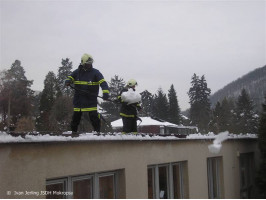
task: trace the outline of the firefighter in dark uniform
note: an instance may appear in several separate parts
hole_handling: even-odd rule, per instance
[[[103,94],[103,99],[106,100],[109,98],[109,90],[108,85],[100,71],[92,67],[93,60],[92,56],[88,54],[84,54],[81,59],[81,63],[78,68],[71,73],[66,80],[65,83],[66,86],[70,86],[70,84],[74,84],[75,90],[73,101],[74,108],[74,112],[72,117],[71,126],[72,133],[76,133],[78,129],[78,126],[80,122],[81,118],[83,112],[88,112],[91,123],[94,129],[94,131],[99,132],[101,127],[100,115],[97,111],[97,98],[99,91],[99,86],[101,86]]]
[[[118,100],[120,101],[122,105],[121,106],[120,115],[122,118],[123,124],[123,128],[122,132],[123,134],[127,133],[131,133],[136,134],[137,132],[137,119],[138,121],[137,111],[140,111],[141,109],[140,102],[129,104],[128,103],[123,101],[121,97],[121,96],[123,92],[127,92],[130,88],[134,90],[132,91],[135,91],[135,87],[137,84],[136,80],[132,79],[130,80],[129,80],[125,88],[121,91],[120,96],[118,96]]]

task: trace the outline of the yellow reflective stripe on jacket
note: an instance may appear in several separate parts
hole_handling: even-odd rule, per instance
[[[70,80],[74,82],[74,78],[71,76],[67,76],[68,78],[68,80]]]
[[[132,118],[136,116],[134,115],[129,115],[122,113],[120,113],[120,116],[127,117],[132,117]]]
[[[102,90],[103,93],[109,93],[109,90]]]
[[[81,85],[99,85],[99,82],[94,82],[80,81],[74,81],[74,84]]]
[[[106,81],[104,80],[106,79],[101,79],[98,83],[100,84]]]
[[[83,85],[99,85],[104,82],[106,81],[103,79],[102,79],[98,82],[94,82],[80,81],[74,81],[74,84]]]
[[[97,107],[92,107],[90,108],[74,108],[74,111],[81,112],[95,111],[97,111]]]
[[[74,84],[81,85],[88,85],[88,82],[84,81],[74,81]]]

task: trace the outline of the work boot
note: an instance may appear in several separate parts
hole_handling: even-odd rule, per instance
[[[78,131],[72,131],[71,137],[78,137],[80,135],[76,132]]]
[[[78,127],[76,126],[72,126],[71,124],[72,136],[73,137],[77,137],[79,134],[77,132]]]

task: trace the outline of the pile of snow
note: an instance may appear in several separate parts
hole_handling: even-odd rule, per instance
[[[156,125],[161,126],[178,126],[175,124],[173,124],[169,122],[163,122],[156,120],[155,120],[150,117],[141,117],[140,119],[142,120],[141,125],[142,126]],[[119,120],[116,120],[112,122],[111,123],[112,127],[116,128],[117,127],[122,127],[123,125],[122,119],[117,119]]]
[[[122,93],[121,95],[121,99],[125,102],[129,104],[137,103],[141,101],[141,95],[133,90],[132,88],[129,88],[128,91]]]
[[[209,145],[208,148],[211,153],[215,153],[215,154],[219,153],[222,147],[222,142],[226,140],[227,139],[228,139],[229,132],[227,131],[225,132],[223,132],[217,135],[214,140],[213,143],[214,144]]]

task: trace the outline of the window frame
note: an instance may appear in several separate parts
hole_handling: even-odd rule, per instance
[[[177,162],[162,164],[149,165],[147,168],[147,172],[148,174],[148,170],[152,170],[152,180],[153,188],[152,186],[153,194],[153,199],[159,199],[160,197],[159,174],[159,168],[162,167],[166,167],[167,171],[167,198],[169,199],[173,199],[174,197],[174,186],[173,167],[175,166],[179,166],[179,170],[180,176],[179,181],[178,179],[180,186],[180,198],[187,198],[189,197],[184,197],[188,194],[186,190],[185,182],[187,182],[183,179],[188,178],[184,173],[186,173],[185,167],[187,167],[187,161],[179,161]],[[147,178],[149,178],[148,175]]]
[[[113,176],[113,181],[114,193],[113,197],[115,200],[118,196],[118,176],[119,170],[115,170],[117,171],[104,172],[100,172],[83,175],[67,176],[67,177],[51,179],[47,179],[46,182],[46,186],[49,185],[60,183],[63,183],[64,189],[63,193],[64,192],[72,192],[72,195],[64,196],[64,199],[73,199],[74,193],[73,195],[74,189],[74,181],[82,180],[91,179],[92,183],[91,196],[93,199],[99,199],[100,195],[100,191],[99,178],[109,176]]]
[[[46,183],[46,192],[49,196],[50,192],[53,193],[53,191],[48,191],[47,188],[48,185],[53,185],[62,183],[63,185],[63,191],[61,192],[66,192],[68,187],[68,178],[60,178],[58,179],[47,180]],[[66,197],[67,196],[63,196],[65,200]],[[47,195],[46,196],[47,198]]]
[[[159,176],[160,176],[159,172],[159,168],[164,167],[166,168],[166,179],[167,189],[166,187],[167,191],[167,199],[169,199],[171,194],[170,193],[170,187],[172,184],[170,183],[171,181],[170,177],[172,177],[170,174],[170,164],[159,164],[161,165],[157,165],[158,171],[157,169],[158,175],[158,191],[159,195],[156,197],[160,198],[160,183]]]
[[[93,198],[94,190],[95,186],[94,185],[95,182],[94,177],[93,175],[83,175],[79,176],[69,177],[69,182],[71,190],[73,193],[73,195],[71,195],[73,199],[74,191],[74,181],[85,180],[90,179],[92,181],[91,186],[92,187],[91,190],[91,198]]]
[[[151,173],[152,178],[151,182],[152,180],[152,187],[151,185],[152,189],[152,197],[153,199],[156,195],[156,194],[155,181],[156,183],[155,176],[156,178],[155,171],[156,171],[154,167],[148,167],[148,170],[151,170],[152,175]],[[149,173],[148,175],[148,184],[149,182]],[[148,194],[148,199],[149,197],[149,192]],[[149,186],[148,189],[149,191]]]
[[[180,162],[174,163],[173,163],[171,168],[173,177],[172,181],[173,180],[174,183],[174,172],[173,167],[175,166],[179,166],[179,171],[180,177],[178,181],[179,181],[180,189],[179,187],[180,193],[180,198],[183,199],[185,198],[185,193],[186,193],[184,185],[186,184],[184,179],[185,179],[184,175],[185,171],[184,167],[185,167],[184,165],[186,164],[185,161]],[[173,187],[172,194],[172,198],[176,198],[174,196],[174,189]],[[174,187],[174,184],[173,185]]]
[[[255,167],[254,164],[254,152],[249,152],[247,153],[241,153],[239,157],[239,163],[240,189],[240,198],[254,198],[254,179],[255,175],[254,171]],[[242,170],[244,169],[244,174],[242,174]],[[244,180],[244,184],[243,186],[243,182]]]
[[[107,172],[103,173],[95,173],[95,186],[96,184],[95,191],[95,198],[99,199],[100,197],[100,183],[99,179],[102,177],[113,176],[113,181],[114,191],[113,198],[116,199],[117,197],[117,185],[118,183],[117,172]]]
[[[207,172],[208,190],[208,198],[212,199],[215,198],[223,198],[223,162],[222,157],[211,157],[207,158]],[[217,191],[215,194],[214,189],[214,183]],[[213,164],[215,164],[215,169],[213,169]],[[216,178],[216,181],[214,182],[214,178]],[[215,177],[213,177],[213,174],[215,174]],[[216,171],[213,171],[214,170]]]

